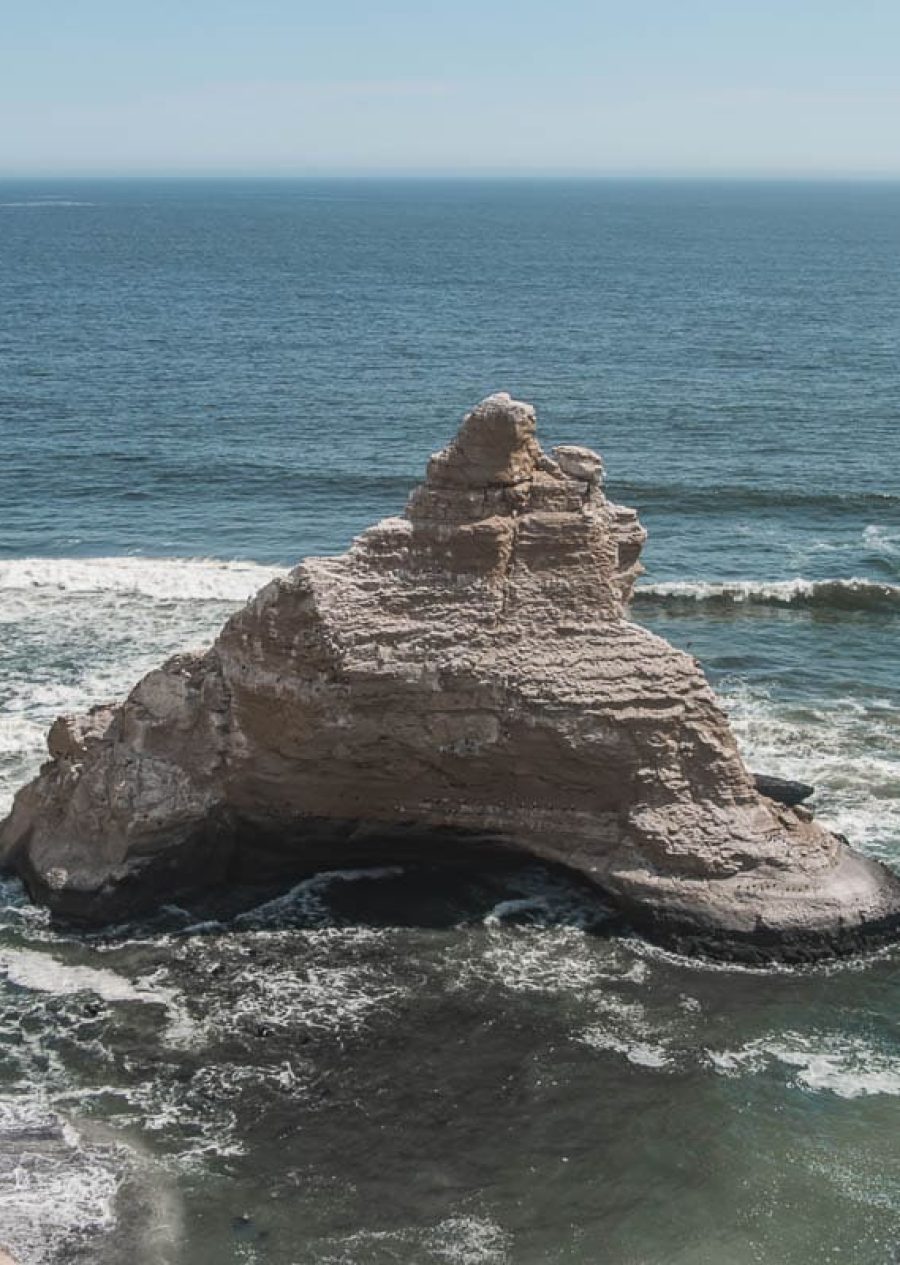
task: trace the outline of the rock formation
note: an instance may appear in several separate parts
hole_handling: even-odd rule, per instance
[[[401,857],[442,864],[512,847],[564,865],[593,881],[645,932],[672,943],[749,957],[797,958],[850,949],[888,934],[900,923],[900,881],[813,822],[811,812],[760,795],[716,699],[694,660],[628,620],[626,612],[645,535],[634,511],[608,502],[601,489],[601,459],[588,449],[564,445],[546,456],[536,440],[534,409],[500,394],[488,398],[466,417],[456,438],[430,460],[425,481],[411,496],[404,517],[388,518],[364,532],[344,556],[309,559],[268,586],[230,620],[207,653],[178,655],[142,680],[122,704],[58,720],[48,735],[52,759],[19,795],[0,833],[5,863],[23,876],[32,894],[65,916],[99,920],[190,886],[227,882],[238,874],[300,873]]]

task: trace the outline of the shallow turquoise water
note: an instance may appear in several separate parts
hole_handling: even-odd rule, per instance
[[[493,388],[536,401],[544,441],[588,442],[604,453],[610,496],[638,506],[651,535],[635,618],[698,655],[723,696],[753,767],[813,780],[819,814],[866,850],[900,865],[900,466],[896,458],[900,186],[621,182],[180,182],[0,183],[0,810],[41,759],[42,733],[55,713],[118,694],[166,652],[201,642],[274,571],[307,553],[340,551],[367,522],[398,511],[430,452],[448,439],[465,408]],[[900,1247],[900,1054],[895,954],[838,967],[760,975],[687,963],[602,933],[602,915],[579,890],[531,870],[448,892],[445,878],[392,872],[313,884],[254,916],[217,915],[196,931],[187,912],[98,940],[60,935],[7,888],[0,944],[0,1240],[30,1261],[315,1262],[604,1262],[610,1265],[897,1260]],[[409,905],[433,913],[408,926]]]

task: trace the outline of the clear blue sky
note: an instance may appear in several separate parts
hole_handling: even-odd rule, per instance
[[[2,0],[0,28],[0,174],[124,173],[554,172],[728,174],[864,174],[900,176],[900,0],[489,0],[403,0],[259,0],[254,4],[228,0]]]

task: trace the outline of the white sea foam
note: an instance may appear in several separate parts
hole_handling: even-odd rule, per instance
[[[333,1238],[317,1249],[316,1260],[322,1265],[356,1265],[369,1258],[373,1250],[388,1250],[392,1259],[414,1260],[421,1265],[508,1265],[512,1260],[513,1239],[511,1235],[489,1217],[459,1212],[429,1227],[407,1227],[386,1231],[359,1230],[339,1239]]]
[[[184,1172],[202,1171],[211,1156],[221,1159],[245,1154],[245,1144],[239,1136],[238,1120],[232,1104],[237,1093],[220,1093],[229,1065],[217,1063],[214,1070],[222,1076],[207,1077],[203,1067],[189,1079],[168,1074],[168,1068],[156,1069],[136,1083],[125,1085],[118,1083],[75,1086],[50,1095],[50,1099],[59,1109],[83,1115],[97,1111],[97,1102],[102,1104],[102,1115],[112,1113],[116,1132],[127,1130],[130,1140],[140,1134],[156,1135],[154,1151],[168,1151],[166,1166]],[[267,1069],[248,1068],[247,1084],[272,1083]],[[260,1073],[251,1081],[252,1072]]]
[[[512,991],[566,995],[575,990],[583,997],[598,987],[602,976],[598,971],[598,963],[583,932],[569,927],[547,929],[528,927],[508,929],[489,921],[487,936],[474,943],[468,938],[461,945],[452,947],[447,951],[454,964],[446,971],[453,987],[467,987],[474,982],[497,983]]]
[[[601,1025],[595,1025],[584,1030],[580,1037],[582,1043],[595,1049],[619,1054],[635,1065],[654,1070],[660,1070],[673,1066],[675,1061],[672,1051],[662,1043],[644,1040],[634,1036],[624,1036]]]
[[[229,613],[283,570],[251,563],[196,559],[113,557],[88,559],[25,558],[0,562],[0,625],[5,651],[0,684],[0,817],[8,811],[14,790],[35,773],[46,753],[45,736],[49,724],[61,713],[83,711],[96,702],[122,697],[144,673],[177,651],[202,647],[212,639]]]
[[[425,1234],[425,1246],[438,1259],[449,1265],[502,1265],[510,1259],[511,1237],[495,1222],[487,1218],[468,1215],[457,1215],[445,1219]]]
[[[0,592],[6,591],[31,593],[42,590],[58,593],[105,593],[136,594],[162,600],[208,600],[239,603],[245,601],[270,580],[285,573],[285,569],[248,562],[190,558],[101,557],[80,559],[28,558],[0,561]]]
[[[877,1048],[858,1038],[837,1034],[810,1034],[788,1031],[772,1037],[756,1039],[734,1050],[705,1051],[704,1060],[715,1072],[731,1077],[758,1074],[775,1066],[787,1069],[789,1082],[809,1092],[829,1093],[842,1098],[854,1098],[877,1095],[900,1096],[900,1053]]]
[[[900,558],[900,531],[892,531],[880,525],[868,525],[864,530],[863,535],[864,544],[872,551],[893,558]]]
[[[159,1000],[159,998],[109,969],[64,963],[48,954],[28,949],[2,949],[0,953],[0,971],[4,972],[9,981],[22,987],[58,995],[90,992],[109,1002]]]
[[[376,969],[360,965],[338,965],[326,963],[295,967],[287,966],[280,970],[271,968],[262,973],[250,967],[235,977],[241,991],[229,1010],[229,1019],[257,1023],[262,1015],[267,1025],[277,1028],[291,1028],[299,1023],[306,1029],[334,1032],[362,1028],[373,1012],[384,1010],[401,992],[395,982],[383,978]]]
[[[799,713],[764,689],[735,679],[723,681],[719,691],[749,766],[805,781],[816,787],[815,811],[825,825],[847,836],[853,844],[886,860],[896,860],[900,828],[900,733],[895,706],[890,700],[845,697],[818,701],[816,707]]]
[[[19,1265],[49,1265],[62,1259],[74,1236],[81,1241],[93,1234],[110,1229],[114,1223],[114,1202],[120,1179],[120,1165],[112,1148],[85,1147],[75,1130],[32,1099],[0,1098],[0,1245],[12,1253]]]
[[[0,949],[0,970],[10,983],[20,987],[57,996],[65,996],[88,992],[109,1003],[134,1002],[164,1007],[168,1017],[166,1043],[176,1046],[190,1045],[197,1028],[187,1014],[181,995],[176,990],[163,986],[155,976],[134,982],[109,969],[64,962],[48,953],[22,948]]]
[[[0,757],[20,757],[43,751],[46,730],[44,724],[20,714],[5,715],[0,712]]]
[[[497,984],[512,992],[548,996],[571,1010],[570,1038],[577,1044],[599,1051],[613,1053],[636,1065],[655,1070],[671,1069],[676,1063],[675,1037],[683,1021],[684,1006],[678,1005],[678,1012],[654,1008],[652,1014],[642,999],[650,969],[645,961],[636,958],[629,944],[599,941],[574,927],[535,928],[531,927],[503,928],[502,923],[488,922],[488,940],[470,941],[449,950],[446,967],[447,987],[470,989],[474,986]]]
[[[396,1001],[405,995],[408,985],[396,972],[386,968],[380,953],[390,950],[390,933],[372,928],[323,926],[305,930],[237,929],[184,942],[173,956],[195,981],[211,970],[221,985],[223,964],[228,966],[228,989],[216,988],[204,1009],[204,1032],[213,1035],[233,1031],[236,1025],[254,1029],[260,1022],[272,1029],[340,1033],[362,1029],[373,1015],[391,1011]]]

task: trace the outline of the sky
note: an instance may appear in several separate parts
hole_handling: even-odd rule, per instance
[[[384,0],[168,0],[0,0],[0,175],[207,174],[514,174],[900,176],[900,0],[453,0],[443,3]]]

